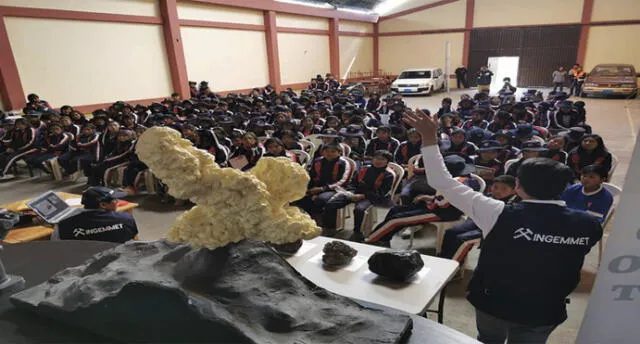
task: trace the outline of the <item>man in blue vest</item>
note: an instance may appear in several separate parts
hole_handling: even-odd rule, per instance
[[[468,215],[481,230],[484,238],[478,264],[468,288],[467,298],[476,309],[476,321],[479,334],[477,339],[485,343],[545,343],[551,332],[567,318],[566,299],[579,283],[584,257],[602,237],[602,228],[597,219],[588,214],[567,208],[565,202],[557,200],[573,178],[572,172],[566,165],[547,158],[532,158],[523,163],[518,173],[515,192],[524,200],[519,205],[507,205],[501,201],[489,198],[454,180],[446,169],[438,147],[437,135],[438,121],[417,110],[405,115],[404,121],[415,128],[422,136],[422,154],[427,170],[428,183],[445,196],[451,204]]]
[[[52,239],[68,240],[92,240],[123,243],[133,239],[137,239],[138,229],[134,218],[129,212],[116,212],[118,199],[126,196],[127,194],[123,192],[115,192],[114,190],[104,187],[91,187],[83,192],[81,201],[84,206],[84,211],[78,214],[65,219],[58,223],[52,236]]]

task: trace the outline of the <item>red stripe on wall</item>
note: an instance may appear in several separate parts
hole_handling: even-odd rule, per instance
[[[177,10],[177,0],[160,0],[159,4],[161,13],[163,20],[163,30],[173,89],[183,97],[188,98],[190,94],[187,72],[186,61],[181,36],[180,27]]]
[[[225,29],[243,30],[254,31],[265,31],[265,26],[263,25],[232,23],[212,21],[192,20],[187,20],[183,19],[179,21],[180,26],[195,27],[203,27]]]
[[[380,37],[379,28],[379,24],[375,22],[374,27],[373,52],[373,64],[374,76],[378,77],[380,73],[379,56],[379,35]]]
[[[112,22],[146,24],[162,24],[162,18],[150,16],[128,15],[118,14],[63,10],[20,7],[0,6],[0,15],[16,17],[52,19],[78,20],[87,21]]]
[[[469,60],[470,46],[471,30],[473,29],[474,17],[475,4],[475,0],[466,0],[466,6],[465,27],[463,49],[462,64],[468,68]]]
[[[276,12],[272,11],[264,11],[264,18],[267,52],[267,56],[269,75],[269,81],[276,91],[281,91],[281,82],[279,58],[279,53],[277,33],[276,22]]]
[[[335,18],[331,18],[329,21],[329,36],[330,58],[330,69],[332,74],[338,79],[340,78],[340,56],[339,33],[339,19]]]
[[[303,28],[280,27],[279,27],[276,28],[278,33],[295,33],[302,34],[321,35],[330,35],[330,31],[328,30],[311,29]]]

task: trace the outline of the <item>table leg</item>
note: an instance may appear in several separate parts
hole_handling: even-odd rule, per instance
[[[438,317],[438,323],[443,324],[444,310],[444,304],[446,296],[446,290],[448,283],[445,285],[440,292],[438,304],[438,308],[434,310],[426,310],[424,314],[426,318],[426,313],[436,313]]]

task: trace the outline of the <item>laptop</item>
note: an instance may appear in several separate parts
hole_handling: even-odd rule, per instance
[[[75,215],[83,211],[83,209],[70,207],[69,204],[53,192],[49,191],[41,195],[26,204],[27,206],[34,211],[47,222],[52,224],[56,224],[67,218]]]

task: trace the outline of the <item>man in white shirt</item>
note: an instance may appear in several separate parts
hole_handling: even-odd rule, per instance
[[[565,165],[547,158],[532,158],[523,163],[519,171],[516,184],[516,192],[524,201],[517,205],[508,205],[477,192],[453,179],[446,169],[438,147],[438,120],[416,109],[416,113],[409,111],[403,120],[417,130],[422,136],[422,152],[429,184],[448,199],[451,204],[465,213],[481,229],[484,240],[478,264],[468,288],[467,298],[476,309],[476,321],[479,334],[478,339],[484,343],[545,343],[551,332],[567,318],[566,299],[579,283],[584,257],[602,236],[602,229],[597,220],[588,214],[567,208],[564,201],[557,200],[573,178],[571,170]]]

